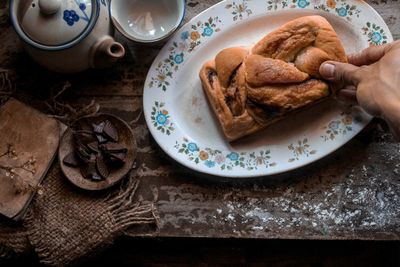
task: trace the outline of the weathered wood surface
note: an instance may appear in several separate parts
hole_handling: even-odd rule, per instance
[[[162,152],[147,130],[142,112],[142,89],[147,70],[158,51],[159,47],[140,47],[126,43],[129,48],[127,56],[113,68],[106,70],[92,70],[80,74],[63,76],[46,71],[32,62],[22,50],[20,43],[9,23],[4,3],[0,3],[0,67],[9,69],[17,87],[17,98],[45,111],[43,101],[49,97],[62,81],[69,80],[73,86],[62,98],[72,105],[87,104],[93,99],[101,105],[101,110],[120,116],[131,125],[138,139],[138,172],[142,181],[139,191],[140,198],[150,201],[156,198],[161,219],[159,232],[149,234],[155,236],[275,238],[314,239],[400,239],[400,144],[394,141],[381,121],[374,121],[352,141],[331,155],[318,162],[301,169],[282,175],[242,181],[233,181],[201,175],[188,170],[176,163]],[[368,1],[384,18],[396,39],[400,39],[400,1]],[[187,1],[188,9],[186,20],[217,1],[192,1]]]

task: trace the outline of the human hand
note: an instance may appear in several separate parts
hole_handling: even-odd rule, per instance
[[[372,46],[358,53],[348,56],[349,64],[330,61],[324,62],[320,67],[320,73],[323,78],[332,82],[332,86],[337,90],[337,97],[342,100],[353,103],[358,103],[365,111],[374,116],[383,118],[389,125],[396,137],[400,138],[400,41],[398,41],[382,46]]]

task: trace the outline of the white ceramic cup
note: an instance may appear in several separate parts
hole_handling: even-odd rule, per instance
[[[116,28],[120,32],[127,38],[135,42],[151,44],[152,43],[158,43],[166,40],[177,30],[184,18],[185,12],[185,0],[112,0],[110,8],[111,12],[111,17]]]

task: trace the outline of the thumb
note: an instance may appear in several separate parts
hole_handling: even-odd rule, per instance
[[[326,61],[321,65],[319,70],[322,77],[325,79],[341,85],[343,87],[349,85],[357,86],[360,81],[362,77],[361,78],[360,68],[351,64],[337,62],[331,61]]]

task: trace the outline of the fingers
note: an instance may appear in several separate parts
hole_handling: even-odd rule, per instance
[[[338,85],[338,88],[342,88],[346,86],[346,85],[350,85],[357,86],[360,81],[361,81],[362,77],[361,73],[360,68],[355,66],[351,64],[342,63],[338,62],[328,61],[322,64],[319,69],[321,76],[325,79],[335,83]]]
[[[356,95],[356,87],[352,86],[348,86],[342,89],[343,90],[338,91],[337,98],[342,101],[347,103],[355,105],[358,104],[357,98]]]
[[[389,49],[391,47],[391,43],[386,45],[380,46],[371,46],[361,51],[362,52],[352,54],[348,56],[348,60],[350,64],[352,64],[356,66],[369,65],[381,59]]]

